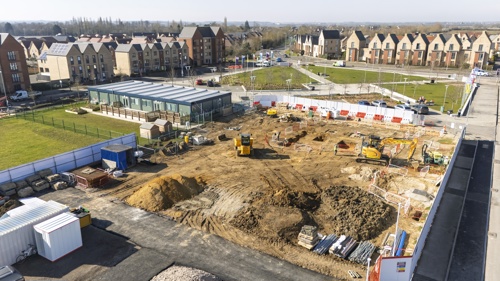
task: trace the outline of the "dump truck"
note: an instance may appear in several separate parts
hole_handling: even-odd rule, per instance
[[[249,133],[241,133],[238,138],[234,138],[234,148],[236,151],[236,156],[253,156],[254,152],[253,147],[253,139]]]

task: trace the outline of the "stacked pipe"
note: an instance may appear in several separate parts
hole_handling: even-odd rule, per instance
[[[329,248],[333,245],[332,244],[339,238],[335,235],[333,233],[322,238],[322,240],[314,247],[313,252],[318,253],[316,254],[322,255],[328,252]]]
[[[332,245],[330,248],[329,252],[332,254],[336,255],[341,258],[345,258],[355,249],[357,245],[357,241],[353,239],[353,238],[349,236],[341,235]]]
[[[367,258],[370,258],[375,251],[376,249],[375,245],[374,245],[368,241],[364,241],[359,244],[359,246],[349,255],[348,260],[364,265],[367,265]]]
[[[301,230],[298,236],[298,244],[310,250],[314,248],[314,247],[318,242],[318,238],[317,227],[314,226],[304,225]]]
[[[402,231],[399,243],[397,249],[395,256],[401,256],[403,255],[404,247],[406,236],[406,232],[404,231]]]

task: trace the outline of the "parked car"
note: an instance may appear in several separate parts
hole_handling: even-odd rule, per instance
[[[370,106],[371,105],[370,102],[369,102],[365,100],[360,100],[362,101],[358,101],[358,105],[365,105]]]
[[[411,111],[412,110],[411,107],[405,104],[399,104],[397,105],[393,108],[398,109],[407,110]]]
[[[381,107],[387,107],[387,105],[385,101],[381,100],[375,100],[374,102],[373,100],[371,104],[374,106]]]
[[[417,114],[427,115],[429,113],[429,109],[428,106],[421,104],[411,105],[411,109]]]
[[[0,266],[0,281],[24,281],[25,279],[18,270],[11,266]]]
[[[207,86],[210,87],[215,87],[216,85],[216,83],[212,80],[208,80],[207,82]]]
[[[478,76],[489,76],[489,73],[488,72],[481,69],[475,69],[474,72],[475,75]]]
[[[196,85],[203,85],[203,80],[201,79],[197,79],[196,81]]]
[[[345,61],[335,61],[337,62],[333,63],[333,66],[340,67],[345,67],[346,65]]]
[[[279,56],[276,60],[276,62],[282,62],[282,60]]]

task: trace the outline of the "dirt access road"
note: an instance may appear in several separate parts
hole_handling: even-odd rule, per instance
[[[341,140],[347,143],[360,144],[362,135],[377,135],[383,138],[419,137],[419,145],[413,159],[421,160],[420,148],[424,142],[436,142],[451,136],[440,137],[436,134],[419,135],[419,128],[380,125],[354,121],[340,121],[314,122],[310,119],[301,129],[299,123],[284,123],[257,112],[248,112],[244,115],[221,122],[215,122],[193,131],[213,139],[224,132],[229,139],[210,146],[195,146],[176,156],[155,156],[156,160],[164,162],[167,166],[138,166],[128,171],[126,177],[112,187],[99,190],[87,190],[104,197],[125,202],[131,205],[167,216],[182,224],[216,235],[240,245],[261,251],[305,268],[341,279],[348,279],[347,269],[361,273],[365,270],[363,266],[329,255],[319,256],[297,245],[297,235],[303,225],[315,225],[322,234],[350,235],[359,241],[368,240],[379,246],[388,232],[394,232],[397,208],[367,192],[375,172],[384,170],[384,166],[356,163],[355,157],[333,153],[333,145]],[[382,189],[404,197],[416,187],[431,195],[436,192],[435,180],[444,169],[440,167],[431,167],[430,173],[419,172],[423,165],[415,168],[406,159],[407,146],[399,146],[400,153],[394,156],[392,163],[400,166],[393,172],[382,172],[374,183]],[[241,132],[252,133],[256,149],[254,158],[236,157],[231,138]],[[416,221],[404,216],[400,220],[400,227],[408,232],[409,240],[406,248],[410,250],[416,242],[423,221]],[[272,134],[277,131],[281,132],[281,137],[291,138],[295,143],[284,148],[272,140]],[[412,201],[412,207],[425,213],[431,202]],[[450,156],[454,145],[440,145],[439,151]],[[293,132],[285,136],[285,128],[292,128]]]

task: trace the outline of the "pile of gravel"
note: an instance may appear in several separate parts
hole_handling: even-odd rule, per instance
[[[181,266],[172,266],[167,269],[163,271],[151,279],[151,281],[223,281],[214,275],[204,271],[197,269]]]

